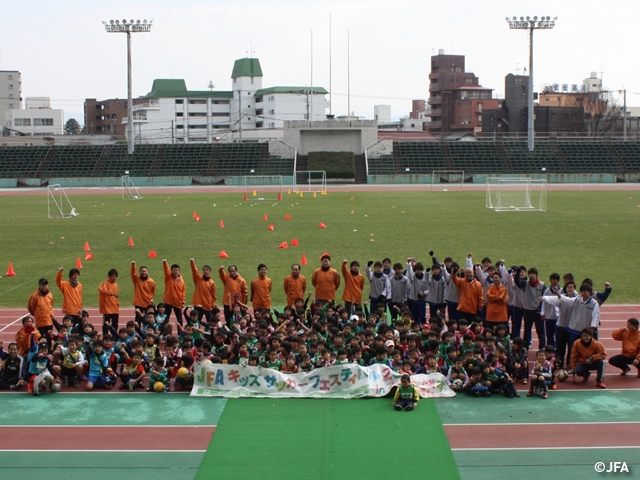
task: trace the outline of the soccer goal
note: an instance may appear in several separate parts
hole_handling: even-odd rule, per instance
[[[437,189],[435,190],[446,191],[455,189],[462,191],[464,182],[464,170],[433,170],[431,177],[431,190]]]
[[[128,174],[122,176],[121,191],[122,189],[122,199],[133,200],[137,200],[142,198],[137,188]]]
[[[327,187],[326,171],[304,171],[300,170],[295,172],[294,181],[294,192],[319,192],[324,195],[326,195]]]
[[[244,196],[244,200],[246,200],[250,197],[255,200],[265,201],[268,200],[279,201],[282,199],[283,187],[283,176],[279,175],[250,175],[243,177]]]
[[[47,196],[48,218],[70,218],[78,216],[78,214],[69,199],[64,189],[60,184],[55,184],[47,186]]]
[[[499,211],[540,211],[545,212],[547,209],[546,180],[542,179],[532,179],[528,177],[488,177],[486,184],[486,207]]]

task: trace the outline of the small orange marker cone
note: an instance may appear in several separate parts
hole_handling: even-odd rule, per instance
[[[150,251],[149,252],[148,254],[149,258],[156,258],[157,256],[157,255],[156,251],[152,251],[154,250]]]
[[[84,251],[86,252],[90,251],[90,247],[87,241],[85,241],[84,247]]]
[[[299,196],[302,198],[304,196],[302,191],[300,191]]]
[[[283,242],[277,247],[280,249],[284,249],[288,248],[288,245],[286,241],[284,242]]]
[[[295,238],[291,240],[291,245],[294,246],[298,246],[299,244],[299,243],[298,239]]]
[[[85,261],[92,260],[93,258],[93,254],[89,252],[87,253],[86,253],[85,257]]]
[[[246,201],[247,201],[247,194],[245,190],[243,197],[243,200]]]
[[[263,220],[266,221],[268,221],[268,217],[266,213],[263,215]]]
[[[196,222],[200,222],[201,218],[200,216],[196,216],[195,219]]]
[[[197,215],[196,211],[193,211],[192,215],[193,216],[191,217],[195,219]]]
[[[268,230],[271,231],[275,230],[274,229],[274,224],[273,226],[272,224],[268,226]]]
[[[324,229],[328,228],[327,227],[324,223],[321,222],[319,225],[319,228]]]
[[[75,268],[80,269],[82,269],[83,268],[80,257],[77,258],[77,259]]]
[[[307,259],[305,254],[302,254],[301,261],[301,265],[307,265]]]
[[[13,266],[11,261],[8,266],[8,269],[6,275],[7,277],[11,277],[16,276]]]
[[[282,200],[282,193],[280,192],[278,192],[277,200],[280,201]]]
[[[257,196],[257,194],[256,190],[253,190],[252,195],[253,196]]]
[[[224,228],[224,223],[222,219],[221,219],[219,223],[219,228]],[[223,258],[225,258],[224,256]]]
[[[289,221],[290,219],[291,221],[291,217],[288,213],[286,216],[285,214],[285,220]]]
[[[317,197],[316,193],[314,190],[313,195],[314,198]]]
[[[134,243],[132,237],[129,237],[128,244],[129,248],[130,247],[134,246]]]
[[[229,258],[228,254],[223,250],[219,252],[219,258]]]

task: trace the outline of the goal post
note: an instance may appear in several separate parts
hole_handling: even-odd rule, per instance
[[[257,197],[256,200],[272,200],[279,201],[282,199],[283,189],[283,175],[250,175],[243,177],[244,200],[247,200],[249,196]]]
[[[128,174],[122,176],[121,188],[122,190],[122,199],[137,200],[142,198],[137,188]]]
[[[546,212],[547,208],[547,199],[546,180],[542,179],[532,179],[528,177],[488,177],[486,184],[486,207],[498,211],[539,211]]]
[[[431,190],[434,190],[434,186],[438,190],[449,190],[456,189],[463,190],[464,178],[464,170],[433,170],[431,177]]]
[[[64,189],[60,184],[47,185],[47,196],[48,218],[72,218],[78,216],[78,214],[69,199]]]
[[[310,171],[296,170],[294,177],[294,192],[319,192],[322,194],[326,194],[327,188],[327,182],[326,171]]]

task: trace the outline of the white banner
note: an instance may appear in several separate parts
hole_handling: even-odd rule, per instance
[[[287,374],[267,368],[208,363],[198,363],[194,367],[194,385],[190,396],[283,398],[288,397],[331,398],[381,397],[387,395],[393,387],[400,384],[401,375],[384,365],[374,365],[367,367],[362,367],[355,364],[349,364],[316,369],[308,373]],[[446,377],[438,373],[411,375],[412,383],[418,388],[421,398],[454,397],[456,393],[448,387]]]

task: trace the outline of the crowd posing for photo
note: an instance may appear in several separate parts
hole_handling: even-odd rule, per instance
[[[604,388],[605,348],[598,340],[601,306],[612,292],[608,282],[600,292],[588,277],[577,284],[572,274],[550,274],[548,286],[539,277],[538,269],[515,264],[508,268],[502,259],[494,264],[487,257],[475,265],[469,253],[462,268],[448,256],[441,262],[429,251],[430,260],[426,265],[411,257],[402,262],[368,261],[361,272],[359,261],[343,260],[340,273],[331,266],[331,256],[325,252],[310,279],[310,289],[298,263],[282,281],[287,305],[280,311],[272,307],[273,282],[264,263],[257,266],[257,276],[248,283],[240,274],[236,265],[218,267],[221,301],[209,264],[199,270],[194,259],[189,260],[194,294],[187,303],[187,284],[178,265],[162,260],[164,287],[162,298],[156,297],[156,285],[146,266],[130,265],[135,317],[120,322],[118,272],[114,267],[98,287],[100,319],[94,324],[83,306],[83,287],[78,269],[71,269],[66,280],[61,267],[54,281],[62,294],[62,321],[54,314],[54,298],[46,278],[39,279],[37,290],[29,297],[21,328],[6,351],[0,341],[0,389],[18,390],[24,387],[33,395],[60,390],[61,386],[152,391],[190,390],[193,384],[193,368],[198,361],[265,367],[287,373],[309,372],[313,369],[351,363],[362,365],[383,364],[403,375],[394,400],[394,408],[412,410],[417,404],[417,393],[411,384],[411,374],[444,374],[451,389],[477,397],[501,393],[508,397],[520,397],[515,384],[529,384],[527,395],[544,397],[571,374],[587,382],[593,371],[598,388]],[[631,318],[611,335],[622,345],[621,352],[607,361],[626,375],[634,366],[640,374],[640,336],[637,319]],[[534,362],[528,358],[534,328],[539,342]],[[342,285],[341,303],[336,298]]]

